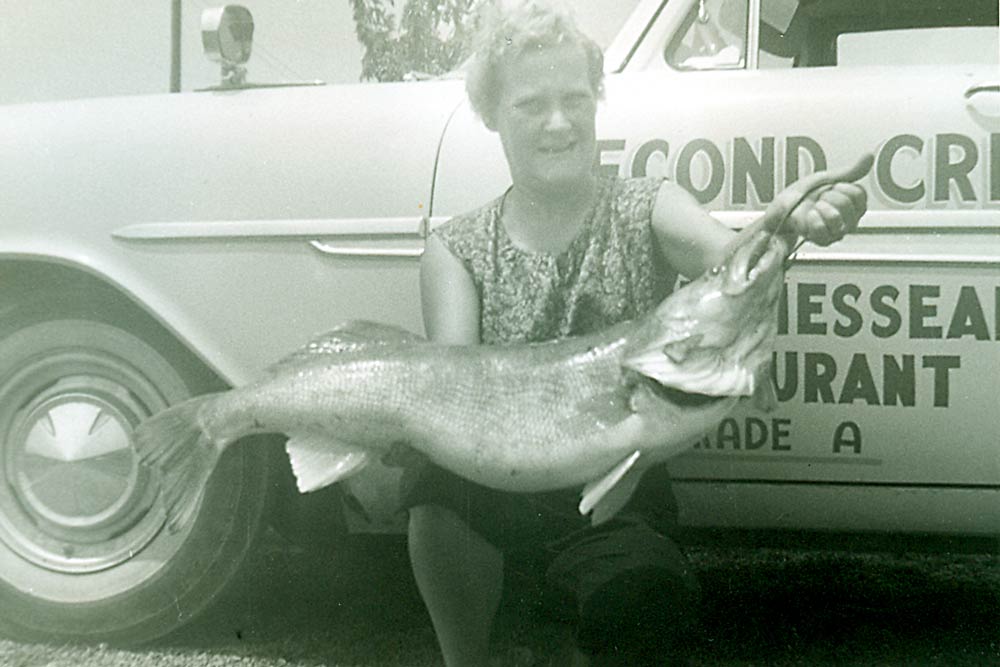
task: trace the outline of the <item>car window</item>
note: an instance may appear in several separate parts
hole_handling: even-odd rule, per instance
[[[667,61],[672,67],[682,70],[704,70],[742,68],[746,62],[747,0],[699,0],[689,16],[679,38],[672,42],[666,52]]]
[[[1000,28],[981,26],[906,29],[871,32],[850,32],[839,35],[837,41],[837,66],[949,64],[978,63],[996,63],[1000,57]]]
[[[783,28],[765,23],[763,10],[760,32],[761,68],[768,65],[803,67],[881,64],[944,64],[959,61],[996,62],[996,34],[998,22],[998,3],[994,0],[955,0],[946,3],[924,0],[800,0],[789,24]],[[765,8],[772,2],[783,2],[787,0],[762,0]]]
[[[876,65],[942,64],[972,62],[998,62],[998,4],[993,0],[956,0],[947,3],[926,0],[761,0],[756,59],[758,68],[813,67]],[[679,38],[668,44],[664,55],[668,64],[679,70],[729,69],[746,67],[749,60],[746,53],[750,0],[700,0],[694,4]]]

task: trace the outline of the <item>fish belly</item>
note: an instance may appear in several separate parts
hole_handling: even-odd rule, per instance
[[[438,464],[466,478],[494,488],[513,491],[540,491],[578,486],[609,470],[628,453],[630,431],[625,425],[631,415],[617,359],[591,359],[585,363],[571,355],[567,359],[513,365],[500,360],[472,372],[458,365],[443,372],[434,400],[427,400],[420,410],[421,422],[414,444]]]

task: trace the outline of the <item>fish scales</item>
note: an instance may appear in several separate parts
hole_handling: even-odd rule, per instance
[[[484,356],[467,348],[417,349],[409,345],[379,346],[380,359],[353,359],[279,373],[206,406],[199,419],[208,438],[221,442],[252,432],[336,432],[340,442],[372,447],[372,440],[381,439],[386,446],[397,440],[422,441],[427,454],[476,478],[494,480],[504,476],[516,478],[516,491],[550,488],[557,469],[553,454],[595,458],[598,466],[609,467],[624,453],[617,448],[597,454],[591,440],[607,428],[606,422],[596,422],[584,411],[588,402],[622,381],[621,356],[624,340],[620,335],[609,345],[603,338],[580,339],[567,362],[566,351],[549,345],[530,350],[520,346],[495,346]],[[453,452],[470,447],[473,457],[453,456]],[[628,416],[625,405],[620,406],[619,420]]]
[[[607,428],[604,423],[593,420],[587,406],[602,395],[614,392],[622,377],[620,354],[623,342],[620,338],[615,345],[597,345],[605,341],[580,341],[580,349],[566,356],[566,350],[552,346],[533,351],[520,346],[494,348],[478,366],[478,372],[467,372],[468,365],[457,359],[444,374],[445,392],[427,410],[429,415],[427,443],[422,447],[431,458],[464,475],[498,486],[527,491],[552,488],[564,457],[578,457],[584,465],[587,458],[598,458],[600,467],[612,466],[624,452],[606,445],[598,449],[593,441]],[[616,420],[624,420],[630,414],[622,404]]]
[[[374,424],[380,425],[380,430],[388,435],[400,436],[406,432],[406,417],[414,417],[412,408],[418,403],[427,383],[420,380],[429,376],[432,364],[425,359],[415,363],[403,355],[399,358],[364,358],[341,361],[327,360],[315,367],[276,373],[261,382],[249,385],[242,391],[229,393],[204,409],[201,418],[206,435],[213,440],[222,441],[252,432],[338,431],[338,439],[348,442],[364,442],[370,437]]]
[[[647,466],[677,454],[724,417],[740,399],[771,383],[766,375],[776,333],[777,310],[788,248],[781,238],[763,231],[739,236],[735,248],[720,265],[670,295],[646,316],[590,335],[547,343],[486,346],[450,346],[431,343],[411,332],[370,322],[351,322],[311,342],[271,368],[258,382],[226,392],[196,397],[151,417],[136,429],[132,438],[142,464],[160,480],[160,498],[170,529],[179,529],[192,519],[211,472],[224,449],[249,433],[272,432],[288,434],[287,448],[300,490],[311,490],[347,478],[398,443],[406,443],[440,465],[475,482],[507,491],[535,491],[584,486],[580,509],[599,523],[622,507]],[[813,190],[841,180],[858,180],[872,167],[869,155],[849,170],[809,175],[784,192],[765,214],[781,220]]]
[[[732,404],[720,401],[698,409],[680,409],[652,396],[629,369],[626,358],[635,342],[627,324],[599,335],[539,345],[483,346],[443,346],[405,342],[375,346],[366,360],[363,351],[350,351],[344,361],[321,357],[313,368],[299,363],[288,370],[275,369],[262,381],[222,394],[192,399],[196,437],[178,435],[160,424],[179,423],[166,413],[139,427],[134,438],[147,464],[161,472],[168,515],[186,522],[196,501],[188,487],[202,487],[222,450],[247,433],[278,432],[290,435],[289,445],[303,436],[322,435],[334,449],[345,446],[377,453],[386,451],[394,442],[405,442],[438,464],[480,484],[511,491],[537,491],[578,486],[602,477],[633,451],[644,450],[649,461],[675,452],[725,415]],[[200,472],[187,476],[169,456],[165,467],[155,452],[166,442],[196,443]],[[184,404],[170,410],[184,412]]]

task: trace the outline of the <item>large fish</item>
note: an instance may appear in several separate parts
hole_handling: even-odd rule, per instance
[[[730,411],[739,399],[771,385],[766,372],[776,334],[776,312],[789,248],[780,236],[762,230],[742,240],[724,262],[669,296],[646,316],[593,334],[546,343],[485,346],[438,345],[399,328],[367,322],[350,322],[318,338],[270,369],[259,381],[226,392],[196,397],[145,420],[133,434],[142,463],[156,471],[170,528],[180,529],[192,518],[205,485],[224,448],[250,433],[287,433],[287,449],[300,491],[306,492],[343,480],[402,442],[463,477],[497,489],[528,492],[583,486],[580,510],[599,524],[625,504],[645,467],[679,453]],[[783,219],[809,192],[842,180],[857,180],[871,167],[870,157],[846,172],[813,174],[787,190],[766,214]]]

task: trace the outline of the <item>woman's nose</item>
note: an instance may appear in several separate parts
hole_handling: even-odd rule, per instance
[[[561,130],[570,128],[571,124],[567,115],[560,106],[554,106],[547,115],[545,125],[545,129],[550,130]]]

